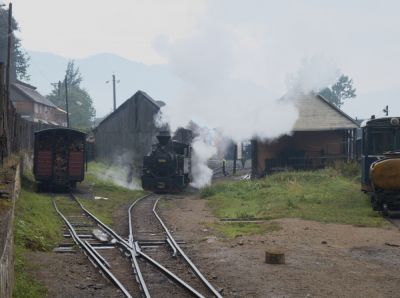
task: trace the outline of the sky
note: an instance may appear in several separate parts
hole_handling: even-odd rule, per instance
[[[400,65],[400,20],[398,16],[400,1],[392,0],[379,1],[367,0],[283,0],[279,1],[257,0],[189,0],[116,0],[112,1],[92,0],[79,1],[75,0],[14,0],[13,4],[14,14],[22,29],[18,34],[27,50],[48,52],[70,58],[81,58],[103,52],[113,53],[128,59],[150,65],[155,64],[170,63],[169,47],[179,44],[180,40],[189,39],[207,28],[206,32],[223,31],[233,48],[234,64],[230,73],[235,79],[248,81],[263,87],[276,94],[285,94],[289,77],[299,69],[305,58],[321,55],[334,62],[341,72],[351,77],[357,90],[358,97],[347,102],[343,109],[353,116],[365,117],[371,114],[383,115],[381,111],[386,104],[390,105],[391,114],[400,114],[400,88],[398,72]],[[202,56],[214,50],[211,42],[208,48],[195,54]]]

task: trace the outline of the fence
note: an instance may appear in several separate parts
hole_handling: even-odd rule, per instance
[[[0,64],[0,162],[2,166],[4,159],[14,153],[18,153],[22,151],[28,151],[33,149],[34,132],[41,129],[53,127],[47,124],[32,122],[21,117],[16,111],[11,101],[7,98],[5,81],[4,78],[4,64]]]

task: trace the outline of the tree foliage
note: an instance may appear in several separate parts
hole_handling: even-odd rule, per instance
[[[356,90],[353,86],[353,80],[348,77],[349,76],[341,75],[338,80],[335,84],[328,88],[323,89],[320,93],[325,99],[334,104],[340,108],[343,104],[346,99],[352,98],[356,97]]]
[[[69,114],[70,127],[81,129],[86,129],[91,127],[95,115],[95,111],[92,99],[86,90],[81,87],[82,77],[79,70],[75,65],[74,61],[70,61],[67,66],[66,73]],[[65,93],[65,78],[58,84],[54,84],[53,90],[51,92],[47,97],[56,105],[66,110]]]
[[[12,57],[12,68],[15,72],[18,79],[24,80],[29,80],[28,70],[30,57],[28,55],[22,48],[20,38],[19,40],[14,34],[12,37],[13,44],[12,51],[11,59]],[[0,62],[6,63],[7,59],[8,37],[8,10],[0,7]],[[19,31],[19,25],[13,17],[12,22],[12,27],[13,31]]]

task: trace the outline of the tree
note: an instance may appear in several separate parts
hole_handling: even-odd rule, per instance
[[[14,34],[12,40],[13,40],[12,53],[11,57],[12,59],[12,70],[16,75],[18,79],[22,79],[29,80],[29,76],[27,72],[29,66],[29,62],[30,58],[26,52],[22,50],[21,45],[21,41]],[[0,62],[6,63],[7,59],[8,37],[8,10],[4,9],[0,7]],[[20,29],[15,19],[13,17],[12,22],[12,26],[13,32]]]
[[[341,75],[336,83],[329,88],[326,88],[321,91],[320,94],[322,96],[327,100],[340,108],[343,104],[346,99],[352,98],[356,97],[356,90],[353,86],[353,80],[348,77],[349,76]]]
[[[93,106],[93,102],[90,96],[86,90],[80,86],[82,79],[79,69],[75,65],[74,61],[70,61],[67,66],[66,73],[68,93],[69,119],[71,127],[82,129],[90,128],[95,115],[95,110]],[[56,105],[66,110],[65,93],[65,79],[58,84],[55,84],[53,89],[47,97],[51,101]]]

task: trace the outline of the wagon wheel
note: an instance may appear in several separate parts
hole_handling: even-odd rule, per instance
[[[382,209],[382,215],[385,217],[389,217],[389,210],[387,204],[383,204]]]
[[[380,211],[381,209],[381,207],[379,203],[378,202],[376,194],[371,194],[370,197],[371,204],[374,211]]]

